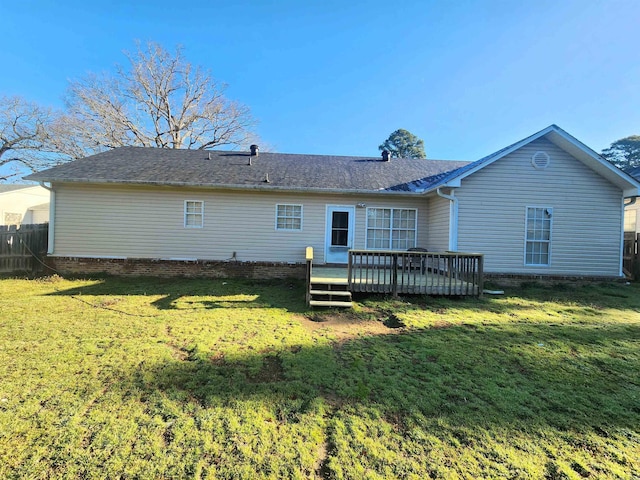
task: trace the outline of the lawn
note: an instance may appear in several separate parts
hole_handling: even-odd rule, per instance
[[[546,288],[533,285],[482,299],[403,298],[361,297],[353,311],[307,310],[302,283],[266,283],[232,280],[85,279],[69,280],[54,276],[40,279],[0,279],[0,478],[180,478],[243,479],[270,478],[368,479],[385,478],[640,479],[640,286],[623,284]]]

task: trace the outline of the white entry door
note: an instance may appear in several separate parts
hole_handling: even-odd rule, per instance
[[[344,264],[348,263],[348,250],[353,247],[355,211],[355,207],[351,206],[339,206],[327,205],[326,222],[325,259],[325,263],[333,263]]]

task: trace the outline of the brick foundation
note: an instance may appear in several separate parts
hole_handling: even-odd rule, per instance
[[[574,276],[519,274],[489,273],[484,272],[484,278],[485,284],[488,282],[503,287],[520,287],[524,284],[537,283],[546,286],[551,286],[559,284],[578,286],[605,282],[609,283],[614,282],[624,282],[626,278],[620,277],[592,276]]]
[[[46,263],[60,274],[75,275],[107,274],[117,276],[187,277],[224,278],[278,279],[291,278],[305,279],[306,267],[304,263],[294,264],[262,262],[229,262],[202,260],[186,261],[151,259],[112,259],[61,257],[46,257]]]

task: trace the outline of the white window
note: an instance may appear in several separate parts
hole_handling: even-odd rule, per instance
[[[184,204],[184,228],[203,228],[204,206],[204,202],[195,200],[186,200]]]
[[[550,265],[550,260],[552,219],[553,209],[545,207],[527,207],[526,212],[526,227],[525,250],[525,265],[538,266],[546,266]]]
[[[383,249],[404,250],[416,246],[416,233],[417,211],[413,209],[369,208],[367,210],[367,223],[366,246],[369,249]]]
[[[276,230],[302,230],[302,205],[278,204],[276,207]]]

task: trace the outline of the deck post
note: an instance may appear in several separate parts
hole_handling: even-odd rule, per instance
[[[484,283],[483,276],[483,263],[484,255],[482,254],[478,256],[478,297],[481,298],[483,297],[483,289],[484,291],[483,284]]]
[[[348,252],[347,277],[348,287],[349,291],[351,291],[352,279],[351,280],[352,269],[353,257],[353,253],[350,249]]]
[[[392,273],[391,277],[392,285],[392,296],[397,299],[398,295],[397,291],[398,289],[398,276],[397,272],[398,264],[398,253],[394,253],[392,256]]]
[[[308,246],[310,247],[306,247],[305,257],[306,259],[306,302],[307,306],[310,306],[311,296],[311,281],[312,271],[313,251],[313,247]]]

